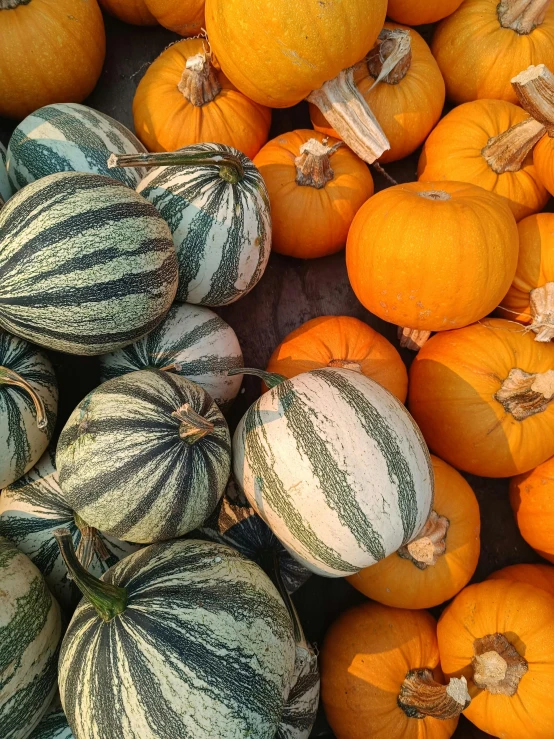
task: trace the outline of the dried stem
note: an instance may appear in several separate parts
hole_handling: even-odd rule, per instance
[[[503,405],[504,409],[518,421],[522,421],[531,416],[545,411],[554,398],[554,370],[549,370],[543,373],[528,373],[518,368],[513,368],[495,395],[495,399]]]
[[[339,368],[348,369],[356,372],[361,373],[361,366],[358,362],[347,360],[334,359],[329,362],[327,366],[333,368]]]
[[[412,329],[405,327],[398,327],[398,337],[401,347],[406,348],[412,351],[419,351],[431,336],[431,331]]]
[[[427,567],[436,565],[438,558],[446,552],[446,539],[448,530],[450,525],[450,521],[433,510],[427,522],[417,538],[408,544],[400,548],[397,553],[400,557],[410,560],[419,570],[425,570]]]
[[[526,35],[532,32],[535,28],[543,23],[551,0],[501,0],[498,6],[498,17],[502,27],[511,29],[521,35]]]
[[[530,328],[536,333],[536,341],[541,342],[550,342],[554,337],[554,282],[550,282],[531,291],[530,296],[530,305],[533,321]]]
[[[442,720],[446,720],[458,717],[469,704],[471,700],[467,690],[467,683],[465,678],[452,678],[447,686],[439,683],[433,679],[432,671],[428,669],[417,669],[409,672],[402,685],[397,701],[399,706],[409,718],[415,718],[422,719],[426,717],[431,717]]]
[[[48,425],[48,420],[44,403],[41,397],[27,381],[20,375],[16,372],[6,367],[0,366],[0,386],[4,385],[18,387],[26,392],[32,400],[35,407],[37,424],[39,429],[43,429]]]
[[[187,59],[185,68],[180,81],[177,87],[186,99],[193,105],[197,107],[201,107],[206,104],[213,101],[221,91],[221,85],[218,79],[217,74],[211,62],[209,55],[205,53],[199,53]]]
[[[515,648],[506,638],[503,634],[496,633],[488,635],[474,641],[474,656],[472,660],[472,665],[474,672],[473,681],[478,688],[489,691],[492,695],[499,695],[514,696],[517,692],[520,680],[528,669],[527,661],[520,655]]]
[[[482,151],[483,156],[493,171],[497,174],[519,171],[523,166],[527,157],[533,148],[546,132],[545,126],[532,118],[528,118],[504,132],[490,139]]]
[[[213,423],[209,421],[199,414],[191,407],[189,403],[186,403],[177,410],[170,414],[181,422],[179,428],[179,435],[182,440],[192,445],[207,435],[213,432],[215,427]]]
[[[554,137],[554,76],[544,64],[532,65],[511,80],[512,86],[522,107],[537,121],[543,125],[550,137]]]
[[[321,190],[327,183],[333,179],[334,173],[331,164],[330,157],[344,144],[340,142],[331,147],[313,138],[300,146],[300,155],[295,158],[296,172],[296,183],[300,186],[310,186]]]
[[[384,28],[379,35],[378,42],[369,53],[366,60],[369,73],[375,80],[373,87],[382,81],[388,84],[398,84],[407,74],[411,66],[412,58],[410,32],[400,29],[388,29]]]
[[[239,157],[231,153],[226,152],[210,154],[206,152],[189,151],[185,148],[174,152],[144,153],[117,155],[112,153],[108,159],[108,168],[125,167],[155,167],[162,166],[215,165],[219,167],[219,176],[235,185],[244,178],[244,169]]]

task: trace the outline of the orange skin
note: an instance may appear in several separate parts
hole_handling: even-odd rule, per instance
[[[546,134],[537,144],[534,149],[533,154],[535,167],[539,178],[550,194],[554,194],[554,139]]]
[[[131,24],[144,26],[157,25],[157,21],[148,9],[145,0],[99,0],[101,7],[112,15],[125,22]]]
[[[461,4],[463,0],[389,0],[387,14],[391,18],[400,23],[404,23],[408,25],[421,25],[436,22],[455,12]]]
[[[506,567],[491,574],[487,579],[492,580],[506,580],[526,583],[534,586],[554,596],[554,567],[546,564],[518,564]]]
[[[515,477],[510,481],[510,501],[521,535],[542,557],[554,563],[554,456],[545,462],[526,474]]]
[[[204,0],[144,0],[152,16],[163,26],[183,36],[191,36],[198,35],[205,26],[204,13]]]

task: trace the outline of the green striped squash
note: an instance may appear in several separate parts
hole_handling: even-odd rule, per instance
[[[281,721],[274,739],[309,739],[317,715],[320,693],[320,676],[317,655],[311,646],[307,644],[297,644],[296,651],[294,674],[290,691],[281,716]]]
[[[61,636],[61,620],[59,606],[48,589],[42,576],[30,559],[7,540],[0,538],[0,591],[1,597],[0,620],[0,736],[4,739],[26,739],[48,709],[57,689],[57,672],[58,648]]]
[[[59,704],[59,699],[56,698],[47,714],[42,719],[40,722],[29,736],[28,739],[74,739],[74,736],[70,728],[64,713]]]
[[[67,504],[60,489],[52,450],[47,450],[36,466],[16,482],[3,490],[0,499],[0,535],[10,540],[31,559],[43,575],[50,589],[62,607],[68,611],[75,606],[79,598],[79,591],[67,576],[67,570],[59,552],[59,548],[52,532],[59,527],[66,527],[70,532],[82,562],[95,576],[100,576],[118,561],[136,550],[137,546],[105,535],[89,527],[77,517]]]
[[[30,114],[16,127],[9,142],[7,156],[7,167],[12,186],[15,191],[38,179],[55,173],[76,171],[111,176],[134,189],[146,172],[139,168],[110,170],[106,163],[112,151],[119,154],[147,152],[140,141],[123,125],[109,116],[83,105],[72,103],[59,103],[45,106]]]
[[[226,486],[230,471],[230,436],[226,421],[217,406],[201,387],[178,375],[157,370],[142,370],[107,381],[94,390],[77,406],[60,435],[56,456],[60,485],[67,502],[85,522],[109,535],[132,542],[147,543],[182,536],[201,524],[214,509]]]
[[[0,489],[9,485],[19,478],[37,462],[47,447],[55,428],[58,405],[58,391],[57,382],[51,362],[43,351],[23,340],[0,330]]]
[[[133,342],[157,326],[169,309],[175,295],[178,275],[175,251],[168,226],[153,206],[131,189],[108,177],[72,172],[51,175],[36,181],[14,195],[0,212],[0,327],[40,345],[61,351],[84,355],[102,354]]]
[[[292,679],[295,655],[292,623],[286,607],[267,575],[255,564],[227,546],[205,541],[181,540],[148,546],[117,564],[99,581],[92,581],[90,574],[75,569],[75,562],[67,548],[72,539],[60,534],[60,544],[66,548],[66,560],[77,582],[86,587],[92,604],[85,598],[77,608],[64,639],[60,656],[60,696],[75,739],[175,739],[180,736],[189,739],[274,739]]]
[[[6,167],[6,149],[0,141],[0,198],[5,202],[12,196],[12,188],[10,184]]]
[[[152,367],[173,372],[199,384],[215,401],[224,412],[229,409],[241,386],[242,376],[238,375],[228,376],[229,371],[243,366],[242,352],[235,332],[223,319],[207,308],[185,304],[174,304],[161,324],[145,337],[129,346],[100,358],[102,381],[141,369]]]
[[[382,559],[416,536],[430,515],[433,499],[433,480],[429,454],[418,428],[402,404],[380,385],[359,373],[349,369],[325,368],[301,374],[291,379],[259,372],[274,386],[252,405],[240,422],[233,439],[233,458],[235,477],[254,508],[284,544],[305,566],[322,575],[334,577],[353,573]]]

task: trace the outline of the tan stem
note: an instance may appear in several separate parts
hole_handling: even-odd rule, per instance
[[[446,538],[450,523],[449,519],[439,515],[434,509],[424,527],[416,539],[406,545],[401,547],[397,552],[400,557],[410,560],[418,569],[423,570],[427,569],[427,567],[436,565],[439,557],[445,553],[446,549]]]
[[[410,718],[422,719],[426,717],[431,717],[441,720],[446,720],[458,717],[471,701],[467,688],[467,683],[465,677],[451,679],[448,685],[443,685],[434,680],[431,669],[418,669],[409,672],[402,684],[397,701],[399,706],[406,714]]]
[[[17,8],[20,5],[27,5],[32,0],[0,0],[0,10]]]
[[[209,421],[199,414],[187,403],[171,414],[171,415],[181,421],[179,429],[179,434],[180,438],[190,444],[194,444],[205,436],[213,432],[215,427],[213,423]]]
[[[514,696],[517,692],[520,680],[528,669],[528,663],[517,651],[513,645],[509,642],[503,634],[496,633],[485,636],[474,641],[474,656],[472,660],[473,676],[473,681],[477,687],[496,695],[502,694],[508,696]]]
[[[401,347],[406,348],[412,351],[419,351],[431,336],[431,331],[412,329],[405,327],[399,327],[397,332],[400,345]]]
[[[75,513],[74,520],[80,531],[81,537],[76,550],[76,557],[86,570],[89,568],[95,553],[101,561],[105,561],[110,557],[109,552],[99,535],[97,529],[88,525],[79,515]]]
[[[332,168],[330,158],[344,143],[340,142],[331,147],[313,138],[300,146],[300,155],[295,158],[296,172],[296,183],[300,186],[310,186],[321,190],[327,183],[333,179],[334,173]]]
[[[397,84],[405,77],[409,70],[412,62],[411,40],[409,31],[398,29],[388,29],[384,28],[379,35],[378,42],[369,53],[367,60],[367,65],[369,73],[375,80],[373,87],[381,81],[392,85]]]
[[[334,359],[329,362],[327,366],[331,367],[347,369],[360,373],[361,373],[361,365],[357,362],[349,360]]]
[[[512,86],[522,107],[536,120],[542,124],[550,137],[554,137],[554,75],[544,64],[532,65],[511,80]]]
[[[521,35],[526,35],[532,32],[535,28],[543,23],[551,0],[501,0],[498,6],[498,17],[502,27],[511,29]]]
[[[434,201],[440,201],[445,202],[451,200],[451,195],[444,191],[440,190],[434,191],[435,190],[424,191],[424,190],[417,193],[418,196],[422,198]]]
[[[338,133],[341,139],[363,160],[370,164],[380,157],[390,146],[389,142],[372,112],[355,84],[352,67],[342,71],[335,78],[324,83],[322,87],[311,92],[307,99],[318,107],[328,122]]]
[[[0,386],[3,385],[18,387],[25,391],[31,398],[35,407],[37,424],[38,428],[43,429],[47,426],[48,420],[44,403],[41,397],[25,379],[16,372],[6,367],[0,366]]]
[[[503,405],[504,409],[518,421],[522,421],[531,416],[543,412],[547,408],[554,398],[554,369],[541,373],[528,373],[518,368],[513,368],[495,395],[495,399]]]
[[[536,335],[535,340],[539,342],[550,342],[554,337],[554,282],[550,282],[531,291],[530,296],[530,306],[533,319],[531,326]]]
[[[221,91],[221,87],[215,70],[212,65],[208,54],[204,53],[199,53],[187,59],[185,68],[180,81],[178,85],[178,89],[189,102],[196,107],[200,107],[214,100]]]
[[[175,372],[179,373],[182,369],[182,363],[178,362],[179,361],[175,361],[171,363],[162,367],[158,368],[161,371]]]
[[[111,154],[107,161],[108,168],[127,167],[144,167],[181,166],[202,166],[215,165],[219,167],[219,176],[233,184],[240,182],[244,177],[244,168],[239,156],[228,152],[220,153],[216,151],[212,153],[206,152],[190,151],[190,146],[173,152],[138,153],[130,154]]]
[[[528,118],[504,132],[490,139],[482,151],[482,155],[493,171],[497,174],[519,171],[523,166],[527,157],[533,148],[546,132],[545,126],[532,118]]]

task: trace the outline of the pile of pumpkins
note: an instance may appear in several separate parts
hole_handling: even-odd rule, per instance
[[[99,79],[105,52],[104,18],[95,0],[0,0],[0,115],[18,119],[7,149],[0,147],[0,731],[1,739],[236,739],[308,739],[320,700],[337,739],[450,738],[462,714],[493,737],[553,739],[554,719],[549,679],[554,669],[554,567],[516,564],[470,586],[480,553],[480,514],[474,492],[459,471],[487,477],[510,477],[510,500],[522,536],[543,557],[554,563],[554,215],[542,211],[554,189],[554,4],[547,0],[264,0],[100,0],[104,10],[131,24],[164,26],[184,36],[153,61],[138,85],[132,109],[136,136],[115,119],[81,104]],[[417,352],[408,373],[396,347],[358,318],[322,315],[298,327],[277,346],[266,368],[246,368],[235,331],[214,311],[241,299],[262,280],[271,251],[303,260],[327,256],[345,248],[349,283],[362,306],[398,328],[399,344]],[[339,616],[320,650],[307,641],[291,596],[312,574],[346,580],[371,600]],[[101,381],[75,408],[57,435],[58,385],[49,351],[99,357]],[[305,101],[309,103],[313,130],[296,130],[268,141],[272,110]],[[246,373],[262,379],[262,392],[231,434],[226,417]],[[384,169],[421,148],[416,181],[397,185]],[[438,22],[431,48],[411,26]],[[393,182],[375,195],[370,164]],[[427,610],[451,600],[437,622]],[[457,105],[441,120],[445,98]]]

